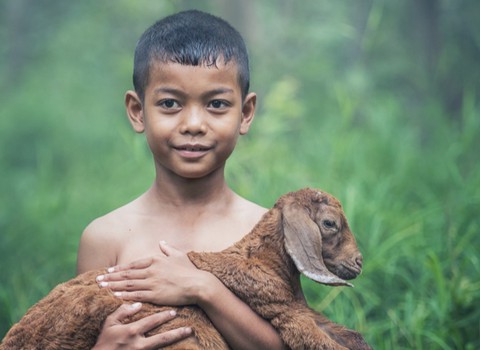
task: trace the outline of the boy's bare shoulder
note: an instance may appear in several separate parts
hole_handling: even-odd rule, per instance
[[[128,230],[128,224],[132,216],[133,204],[129,203],[106,214],[100,217],[95,219],[86,227],[81,236],[78,255],[77,267],[78,273],[102,266],[105,267],[115,265],[117,261],[117,252],[123,241],[123,236]]]
[[[109,231],[117,231],[125,226],[125,220],[131,215],[131,211],[128,209],[131,204],[127,204],[108,213],[102,216],[95,219],[86,227],[85,232],[90,232],[94,235],[96,232],[100,232],[103,234],[108,234]]]
[[[86,228],[83,235],[96,236],[102,236],[98,239],[111,239],[115,237],[119,232],[123,232],[128,229],[129,223],[131,220],[134,213],[135,201],[129,203],[93,220]]]
[[[251,228],[255,225],[268,210],[268,209],[261,206],[242,197],[238,196],[237,199],[237,204],[236,213],[238,213],[239,219],[245,223],[245,225]]]

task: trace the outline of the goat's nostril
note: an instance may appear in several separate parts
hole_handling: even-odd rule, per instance
[[[363,259],[361,255],[357,257],[356,256],[355,261],[358,267],[359,266],[361,269],[363,266]]]

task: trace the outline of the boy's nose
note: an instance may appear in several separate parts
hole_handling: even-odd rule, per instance
[[[194,135],[204,133],[206,132],[206,121],[205,117],[202,112],[196,109],[192,109],[185,112],[182,121],[181,129],[181,133],[186,133]]]

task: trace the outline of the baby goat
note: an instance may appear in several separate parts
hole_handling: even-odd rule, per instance
[[[362,259],[339,201],[327,193],[307,188],[281,196],[272,209],[268,211],[248,235],[231,247],[218,253],[188,252],[189,259],[200,269],[211,272],[257,313],[272,323],[287,346],[293,349],[370,349],[360,334],[334,323],[308,307],[301,292],[300,273],[317,282],[329,285],[351,285],[345,281],[356,277],[361,273]],[[98,287],[94,277],[106,271],[89,271],[58,286],[43,299],[33,306],[20,321],[11,328],[0,345],[0,350],[24,349],[63,350],[84,350],[93,347],[106,317],[121,305],[122,301],[114,297],[110,291]],[[194,306],[178,307],[176,318],[152,331],[151,335],[184,326],[192,327],[194,335],[167,348],[172,349],[228,349],[228,345],[201,309]],[[131,318],[132,322],[166,308],[145,303],[141,310]]]

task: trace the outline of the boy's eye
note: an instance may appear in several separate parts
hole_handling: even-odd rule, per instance
[[[171,109],[178,108],[179,106],[178,102],[173,99],[167,99],[159,101],[158,105],[162,107],[167,109]]]
[[[209,107],[213,108],[214,109],[219,109],[228,107],[228,103],[226,101],[220,100],[214,100],[209,103]]]

